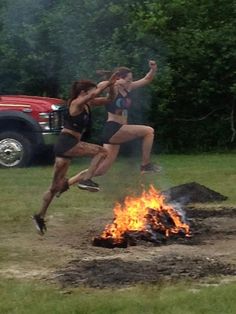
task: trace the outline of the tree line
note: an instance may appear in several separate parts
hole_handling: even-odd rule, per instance
[[[100,69],[111,70],[117,66],[124,65],[132,68],[135,78],[141,78],[148,69],[148,59],[155,59],[158,64],[158,73],[153,83],[148,87],[134,94],[134,105],[130,113],[130,122],[135,123],[147,123],[156,129],[156,149],[165,152],[207,151],[233,149],[236,141],[235,111],[236,85],[236,6],[232,0],[210,0],[206,1],[192,0],[128,0],[14,0],[1,0],[0,8],[0,94],[25,94],[67,98],[71,84],[75,79],[86,78],[98,81],[102,79],[95,72]],[[95,113],[94,135],[99,132],[105,119],[105,111],[99,108]]]

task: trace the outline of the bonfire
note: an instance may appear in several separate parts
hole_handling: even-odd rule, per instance
[[[142,194],[138,197],[130,196],[126,196],[122,204],[118,202],[115,204],[114,211],[114,218],[112,223],[107,225],[101,235],[93,239],[93,245],[110,248],[119,247],[126,247],[129,245],[136,245],[138,240],[144,240],[157,243],[161,243],[166,242],[167,239],[173,237],[190,237],[190,228],[184,217],[183,213],[178,207],[171,204],[167,204],[164,196],[151,185],[148,191],[143,190]]]

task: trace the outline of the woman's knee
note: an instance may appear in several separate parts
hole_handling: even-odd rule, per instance
[[[53,195],[60,191],[60,187],[57,183],[56,185],[52,185],[49,190],[52,195],[53,193]]]
[[[107,149],[101,146],[99,149],[98,153],[102,155],[104,158],[107,157],[109,153]]]
[[[153,128],[149,126],[145,126],[145,129],[144,136],[153,136],[154,138],[154,129]]]
[[[152,127],[148,126],[147,127],[147,132],[150,134],[154,134],[154,129]]]
[[[54,165],[55,172],[58,173],[62,171],[62,169],[65,169],[68,165],[69,161],[68,159],[56,158]]]
[[[50,189],[49,189],[52,194],[57,194],[55,193],[59,192],[65,188],[65,185],[67,181],[66,179],[60,179],[62,180],[58,180],[58,181],[53,183],[50,187]]]

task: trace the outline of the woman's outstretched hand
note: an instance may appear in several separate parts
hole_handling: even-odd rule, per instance
[[[150,69],[154,70],[155,72],[157,69],[157,65],[155,61],[153,60],[149,60],[149,65]]]

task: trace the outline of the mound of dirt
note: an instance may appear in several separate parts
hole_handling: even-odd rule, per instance
[[[163,193],[166,197],[168,202],[177,202],[182,204],[197,203],[205,203],[212,202],[223,201],[227,199],[227,197],[200,184],[195,182],[190,182],[192,183],[187,183],[177,186],[171,188],[165,191],[163,191]]]

